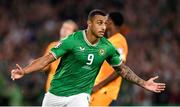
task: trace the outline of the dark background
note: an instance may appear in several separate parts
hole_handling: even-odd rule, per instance
[[[88,13],[93,9],[101,9],[107,12],[116,11],[120,11],[124,16],[125,22],[122,28],[122,33],[126,36],[129,47],[129,52],[127,61],[127,65],[131,67],[136,73],[144,79],[147,79],[153,76],[159,75],[160,78],[156,81],[164,81],[167,85],[166,91],[160,94],[155,94],[123,80],[123,85],[121,89],[119,97],[117,101],[112,103],[111,105],[176,105],[180,104],[180,91],[179,87],[180,81],[180,16],[180,0],[0,0],[0,105],[41,105],[44,94],[44,85],[46,78],[45,73],[35,73],[28,75],[21,79],[14,82],[10,78],[10,70],[15,67],[16,62],[17,63],[24,67],[34,59],[42,56],[48,43],[59,39],[58,32],[62,22],[67,19],[72,19],[77,22],[81,29],[86,28],[86,22]]]

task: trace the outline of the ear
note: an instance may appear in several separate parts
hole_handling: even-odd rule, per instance
[[[87,22],[88,26],[91,26],[92,24],[92,23],[89,19]]]

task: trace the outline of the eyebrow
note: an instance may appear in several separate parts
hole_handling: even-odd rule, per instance
[[[103,20],[97,20],[97,22],[104,22]],[[106,21],[105,21],[106,22]]]
[[[96,21],[104,21],[100,19],[99,19]]]

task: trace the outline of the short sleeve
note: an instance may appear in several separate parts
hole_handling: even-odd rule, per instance
[[[111,52],[108,58],[106,59],[108,63],[112,66],[117,66],[121,65],[122,61],[122,59],[121,54],[117,51],[118,50],[114,48],[116,47],[112,47],[110,51],[108,52]]]
[[[71,51],[71,50],[73,47],[72,40],[72,36],[71,35],[69,36],[68,37],[63,39],[64,40],[59,41],[57,45],[50,50],[50,53],[55,57],[53,58],[57,59],[62,56],[66,53],[70,51]]]

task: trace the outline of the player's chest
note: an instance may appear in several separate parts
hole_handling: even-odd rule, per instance
[[[89,47],[90,46],[77,45],[73,50],[74,58],[80,62],[80,63],[88,65],[96,65],[100,64],[107,58],[108,54],[107,50],[108,52],[108,50],[105,46]]]

